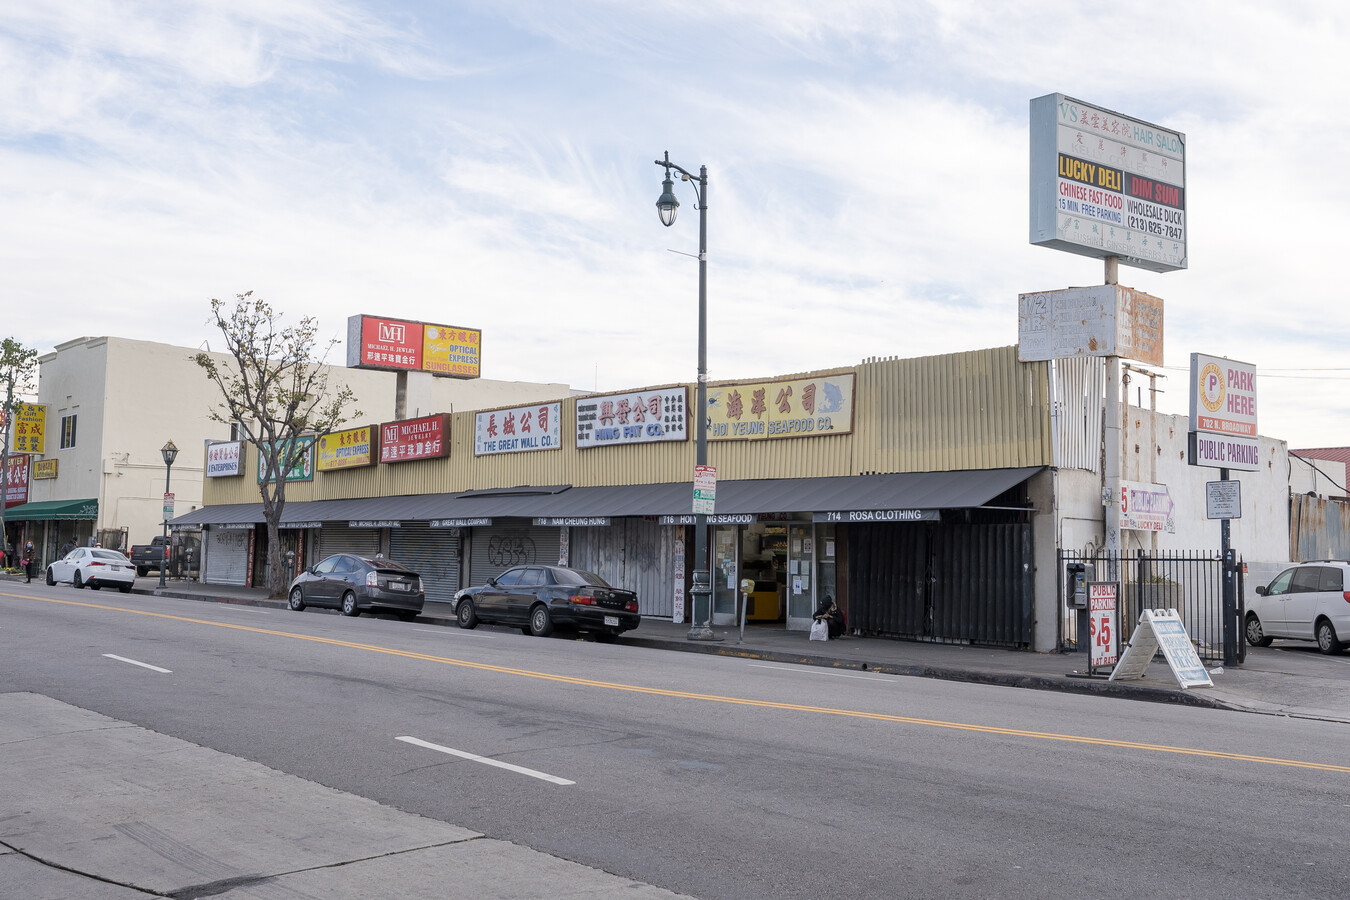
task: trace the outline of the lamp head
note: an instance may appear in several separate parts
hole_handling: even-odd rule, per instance
[[[179,450],[171,439],[160,449],[166,466],[172,466],[178,454]]]
[[[671,226],[676,219],[679,202],[673,192],[673,182],[668,169],[663,184],[662,193],[656,203],[661,221],[667,227]]]

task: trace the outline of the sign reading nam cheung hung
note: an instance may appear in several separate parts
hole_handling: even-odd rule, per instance
[[[1059,94],[1051,94],[1031,100],[1031,128],[1030,243],[1094,257],[1118,257],[1123,263],[1159,272],[1187,268],[1185,135]]]
[[[580,397],[576,402],[576,444],[580,449],[662,441],[682,441],[688,438],[687,415],[687,388],[681,386],[645,390],[612,395]]]

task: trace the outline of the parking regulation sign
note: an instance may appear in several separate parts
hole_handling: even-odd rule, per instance
[[[704,465],[695,467],[693,498],[693,514],[711,515],[715,513],[715,506],[717,475],[716,467]]]

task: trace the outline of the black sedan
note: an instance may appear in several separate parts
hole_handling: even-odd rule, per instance
[[[372,558],[350,554],[335,554],[307,569],[292,581],[289,591],[289,608],[300,612],[308,605],[337,608],[346,616],[357,616],[362,611],[373,610],[390,611],[406,619],[414,618],[422,612],[425,596],[419,576],[401,564],[381,556]]]
[[[636,595],[630,591],[611,587],[595,573],[559,566],[523,566],[510,569],[481,586],[463,589],[456,594],[456,617],[460,628],[472,629],[481,622],[520,626],[525,633],[546,637],[557,627],[588,632],[602,639],[610,639],[641,624]]]

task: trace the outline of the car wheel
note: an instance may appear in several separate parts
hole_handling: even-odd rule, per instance
[[[536,606],[530,611],[529,630],[532,635],[539,637],[548,637],[553,631],[553,624],[547,607],[541,604]]]
[[[467,629],[474,629],[479,623],[475,607],[472,599],[464,598],[459,603],[456,612],[456,620],[460,628]]]
[[[294,587],[290,593],[288,605],[291,610],[298,612],[304,611],[306,605],[304,601],[302,590],[298,587]]]
[[[351,590],[343,594],[341,605],[341,611],[344,616],[355,617],[360,614],[356,596]]]
[[[46,571],[46,584],[49,586],[54,586],[56,583],[52,569],[48,568]]]
[[[1319,650],[1322,654],[1332,655],[1339,654],[1344,647],[1337,637],[1334,627],[1329,621],[1323,620],[1316,625],[1316,637]]]
[[[1269,636],[1265,636],[1261,623],[1256,615],[1248,615],[1246,622],[1245,633],[1247,642],[1252,646],[1266,647],[1270,645],[1273,639]]]
[[[118,590],[122,593],[126,594],[131,592],[133,586],[129,585],[120,585]]]
[[[139,577],[145,577],[148,573],[147,567],[141,566],[136,567],[136,575]]]
[[[77,589],[82,589],[84,586],[83,578],[80,572],[76,571],[73,576],[72,583],[73,588]]]

